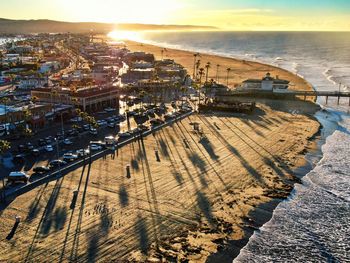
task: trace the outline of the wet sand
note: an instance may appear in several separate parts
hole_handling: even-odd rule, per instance
[[[293,170],[303,164],[305,152],[313,145],[312,139],[319,129],[319,124],[312,116],[318,107],[313,103],[263,100],[252,115],[230,114],[194,115],[141,141],[135,142],[120,149],[116,157],[107,156],[74,171],[59,179],[43,185],[17,198],[0,211],[0,261],[13,262],[42,262],[48,259],[55,262],[76,262],[97,261],[101,262],[128,261],[152,262],[186,260],[193,262],[231,262],[256,227],[268,220],[275,205],[289,194],[298,179],[293,176]],[[213,60],[237,69],[242,75],[232,74],[232,84],[247,76],[261,78],[269,67],[272,73],[291,79],[298,89],[311,88],[305,81],[285,71],[254,63],[209,56],[204,57]],[[175,56],[180,63],[189,66],[193,63],[193,54],[180,51],[168,50],[164,57]],[[13,236],[9,235],[14,225],[14,215],[20,215],[22,220]],[[142,45],[143,49],[160,55],[160,48]],[[202,135],[193,131],[192,122],[198,122],[202,130]],[[126,171],[126,165],[130,165],[131,172],[128,178]],[[78,196],[74,203],[73,190],[78,190]],[[160,161],[157,161],[155,151],[159,151]],[[141,48],[138,43],[134,49]]]

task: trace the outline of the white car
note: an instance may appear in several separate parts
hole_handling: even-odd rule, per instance
[[[76,155],[79,157],[87,156],[90,152],[89,149],[80,149],[76,151]]]
[[[77,155],[70,153],[65,153],[63,156],[63,160],[66,161],[73,161],[77,159],[78,159],[78,155]]]
[[[107,125],[107,121],[103,120],[100,120],[96,122],[101,126],[106,125]]]
[[[23,172],[17,171],[19,172],[10,172],[10,173],[7,178],[8,181],[12,183],[14,183],[18,181],[23,181],[21,182],[27,183],[30,177],[25,173]]]
[[[51,145],[47,145],[43,148],[48,152],[52,152],[53,150],[53,146]]]
[[[63,143],[66,145],[71,145],[72,143],[73,142],[69,139],[64,139]]]
[[[80,117],[76,117],[69,120],[72,122],[81,122],[82,120],[82,118]]]
[[[97,151],[102,149],[102,146],[95,144],[91,144],[90,147],[91,151]]]
[[[92,128],[92,130],[91,128],[89,132],[91,133],[89,134],[96,135],[98,134],[96,129]]]

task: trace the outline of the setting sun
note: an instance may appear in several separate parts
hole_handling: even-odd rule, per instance
[[[108,36],[109,37],[116,41],[129,40],[136,41],[140,41],[142,40],[141,33],[134,31],[116,30],[109,33]]]

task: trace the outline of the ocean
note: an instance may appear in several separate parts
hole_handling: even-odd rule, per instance
[[[305,156],[312,170],[302,178],[302,184],[297,184],[290,197],[277,206],[270,221],[265,224],[251,236],[248,243],[233,262],[350,262],[350,120],[348,99],[341,99],[340,105],[336,105],[336,99],[330,99],[327,106],[323,98],[317,101],[323,109],[315,115],[324,127],[321,132],[322,137],[318,144],[322,144],[321,153],[309,154]],[[304,78],[313,85],[316,90],[350,91],[350,33],[282,32],[196,32],[170,33],[160,32],[158,33],[147,33],[142,36],[145,42],[160,45],[166,47],[183,49],[198,52],[203,52],[261,62],[284,68]]]

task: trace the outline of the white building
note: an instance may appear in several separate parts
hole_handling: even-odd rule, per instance
[[[271,73],[267,73],[266,76],[261,79],[249,79],[242,82],[241,88],[244,90],[249,90],[266,91],[283,90],[287,90],[290,82],[287,80],[279,79],[277,75],[276,78],[271,77]]]

